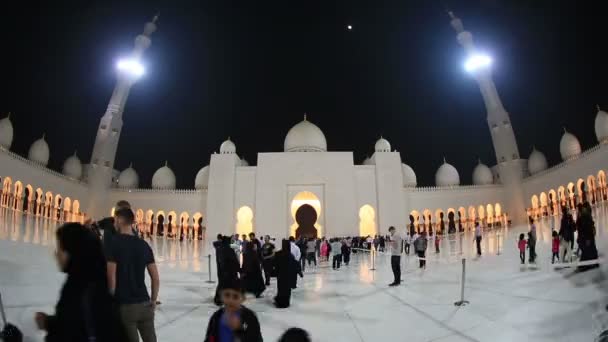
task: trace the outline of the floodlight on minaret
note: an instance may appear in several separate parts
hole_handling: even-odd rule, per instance
[[[520,159],[518,148],[509,114],[504,107],[492,78],[491,72],[492,58],[478,50],[473,41],[473,35],[465,29],[462,20],[448,10],[451,20],[450,24],[457,33],[457,39],[467,54],[468,58],[464,65],[465,69],[473,75],[478,84],[487,111],[487,120],[491,135],[496,157],[500,180],[505,187],[505,201],[509,210],[510,217],[512,217],[515,223],[525,223],[525,209],[522,184],[525,160]]]
[[[159,15],[155,15],[152,20],[144,25],[143,32],[135,38],[133,49],[128,57],[120,59],[116,65],[118,72],[117,82],[105,112],[100,121],[90,163],[88,169],[89,196],[85,210],[91,217],[102,217],[107,215],[109,206],[108,199],[109,188],[111,184],[117,149],[123,123],[122,118],[131,87],[145,72],[145,68],[141,62],[144,52],[151,44],[151,35],[157,30],[156,23]]]

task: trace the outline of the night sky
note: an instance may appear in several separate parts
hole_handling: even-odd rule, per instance
[[[357,164],[373,152],[374,143],[382,134],[417,173],[419,185],[434,185],[434,174],[444,155],[460,172],[462,184],[469,184],[478,157],[488,165],[496,163],[481,96],[474,80],[463,69],[464,52],[458,44],[444,7],[448,6],[460,17],[480,48],[494,55],[494,80],[512,121],[522,157],[528,157],[533,144],[547,155],[550,166],[560,161],[559,142],[564,126],[578,137],[584,149],[597,144],[593,128],[597,102],[608,109],[608,68],[606,48],[608,28],[600,1],[430,1],[339,0],[249,1],[124,1],[48,1],[36,8],[29,2],[13,2],[16,8],[4,8],[0,29],[2,47],[0,57],[0,116],[11,110],[15,134],[12,150],[25,156],[31,143],[45,132],[51,151],[50,167],[59,171],[64,160],[76,149],[83,163],[89,161],[99,120],[105,110],[116,80],[114,62],[131,51],[135,37],[156,11],[160,11],[158,29],[144,58],[148,73],[133,87],[124,114],[124,124],[115,167],[122,170],[132,161],[140,176],[140,187],[149,187],[153,172],[167,160],[177,176],[179,188],[192,188],[196,172],[209,162],[209,157],[229,135],[236,142],[238,154],[255,166],[257,152],[282,152],[285,133],[308,112],[308,118],[325,132],[329,151],[354,151]]]

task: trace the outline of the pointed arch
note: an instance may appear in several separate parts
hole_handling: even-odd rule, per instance
[[[373,236],[377,234],[376,216],[375,209],[370,204],[366,204],[361,206],[359,210],[359,236]]]
[[[537,195],[533,195],[531,199],[531,203],[532,207],[534,210],[538,209],[539,205],[539,200]]]
[[[72,221],[71,206],[71,201],[70,197],[65,197],[63,201],[63,207],[62,211],[63,215],[63,220],[66,222],[70,222]]]
[[[74,200],[72,204],[72,213],[78,215],[80,215],[80,204],[78,200]]]
[[[486,207],[486,212],[487,222],[491,224],[494,222],[494,209],[492,204],[487,204]]]
[[[137,209],[136,214],[136,221],[138,225],[142,225],[144,221],[144,213],[142,209]]]
[[[478,215],[481,220],[484,220],[486,216],[485,213],[485,209],[483,205],[480,205],[478,208]]]
[[[497,217],[501,217],[502,215],[502,208],[500,204],[501,203],[496,203],[494,207],[494,211]]]

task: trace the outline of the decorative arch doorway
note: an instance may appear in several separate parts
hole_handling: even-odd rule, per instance
[[[377,233],[377,229],[375,217],[376,216],[374,208],[371,205],[367,204],[361,207],[359,211],[359,217],[360,221],[359,226],[359,236],[375,236]],[[415,224],[417,223],[417,219],[419,215],[417,211],[413,211],[411,215],[413,216]]]
[[[302,191],[295,195],[291,202],[290,212],[293,222],[290,227],[290,236],[294,236],[297,238],[301,236],[308,237],[316,237],[323,236],[322,227],[319,222],[319,219],[321,215],[321,202],[315,194],[309,191]]]

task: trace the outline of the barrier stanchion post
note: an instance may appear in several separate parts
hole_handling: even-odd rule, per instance
[[[464,299],[465,280],[466,266],[466,260],[464,257],[462,260],[462,270],[461,289],[461,297],[460,301],[455,302],[454,305],[459,306],[464,306],[470,303]]]
[[[372,248],[371,251],[371,261],[372,261],[370,270],[374,271],[375,269],[376,271],[375,264],[375,248]]]
[[[497,231],[496,235],[497,247],[497,255],[500,255],[501,254],[500,249],[500,240],[501,234]]]
[[[205,282],[211,284],[216,282],[212,280],[211,269],[211,254],[209,254],[208,257],[208,271],[209,279]]]

